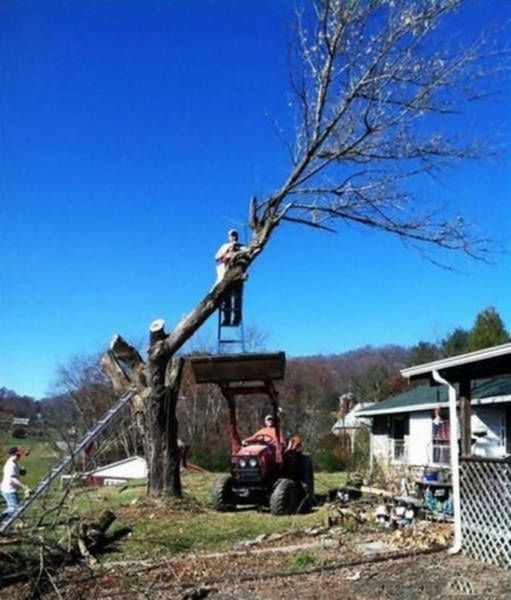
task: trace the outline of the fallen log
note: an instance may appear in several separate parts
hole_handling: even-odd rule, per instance
[[[59,541],[59,547],[72,558],[83,558],[92,564],[96,562],[95,555],[106,549],[110,545],[132,532],[131,528],[126,527],[109,534],[108,530],[116,519],[116,515],[110,510],[105,510],[96,521],[90,522],[79,522],[70,528],[67,535]]]

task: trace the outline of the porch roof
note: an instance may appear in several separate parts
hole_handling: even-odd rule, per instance
[[[437,386],[421,385],[389,399],[376,403],[369,407],[356,411],[356,417],[369,417],[388,414],[432,410],[438,406],[448,406],[448,400],[447,389],[443,386]],[[511,402],[511,376],[497,378],[476,380],[471,383],[471,405],[493,404]]]
[[[511,374],[511,343],[504,344],[465,354],[451,357],[400,370],[402,375],[412,380],[417,379],[430,378],[432,385],[432,372],[436,371],[452,383],[464,380],[474,380]]]

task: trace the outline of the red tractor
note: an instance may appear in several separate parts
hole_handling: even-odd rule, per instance
[[[274,379],[283,379],[285,368],[285,353],[272,354],[249,354],[197,357],[192,358],[192,365],[197,383],[218,383],[229,407],[231,448],[230,474],[221,476],[215,481],[212,493],[212,502],[214,509],[222,511],[233,509],[239,505],[255,505],[268,507],[273,515],[285,515],[308,511],[314,503],[314,474],[310,457],[302,452],[299,438],[295,435],[287,443],[282,436],[279,416],[278,395],[273,383]],[[271,399],[274,435],[256,434],[242,443],[239,435],[236,417],[236,396],[263,394]]]

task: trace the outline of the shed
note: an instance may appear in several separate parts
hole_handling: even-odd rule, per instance
[[[85,478],[87,486],[97,486],[122,485],[126,483],[130,480],[141,479],[147,477],[147,465],[146,460],[142,457],[134,456],[96,469],[87,473]]]

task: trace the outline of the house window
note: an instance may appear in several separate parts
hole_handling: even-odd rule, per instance
[[[405,438],[409,433],[409,420],[408,415],[397,415],[392,418],[391,432],[392,438],[392,455],[394,460],[402,462],[406,460],[406,442]]]
[[[436,408],[433,414],[432,419],[432,462],[436,464],[450,464],[450,427],[447,409]]]

